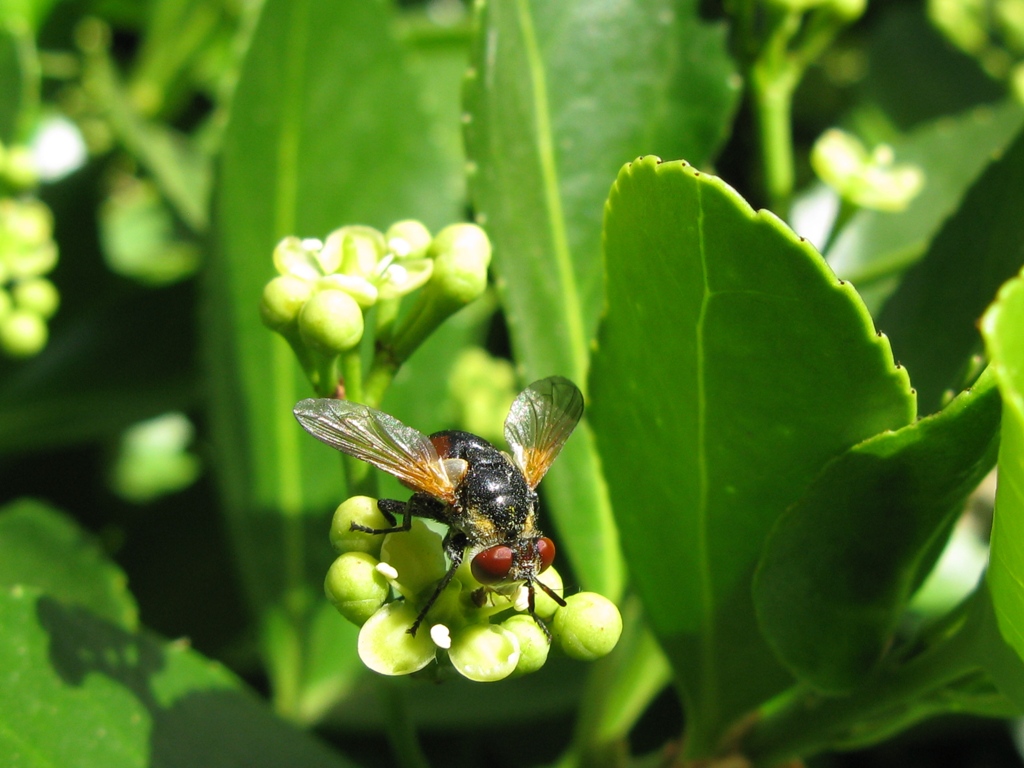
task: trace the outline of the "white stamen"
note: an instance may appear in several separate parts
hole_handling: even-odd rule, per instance
[[[404,258],[413,250],[409,242],[403,238],[395,237],[388,242],[389,249],[399,258]]]
[[[398,571],[391,564],[384,562],[379,562],[375,567],[376,570],[389,581],[396,581],[398,578]]]
[[[515,596],[514,605],[515,610],[522,612],[527,611],[529,607],[529,589],[525,584],[520,586],[518,591]]]
[[[442,624],[436,624],[430,627],[430,637],[434,644],[439,648],[446,650],[450,649],[452,643],[449,628]]]

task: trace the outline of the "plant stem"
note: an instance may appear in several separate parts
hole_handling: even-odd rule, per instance
[[[388,738],[397,764],[402,768],[429,768],[429,763],[421,748],[416,735],[415,727],[409,714],[402,687],[391,680],[384,680],[381,688],[384,704]]]
[[[799,79],[799,72],[784,60],[762,59],[754,63],[751,74],[751,86],[753,90],[753,105],[757,122],[766,193],[772,210],[782,218],[787,216],[794,185],[794,156],[792,138],[792,96]]]
[[[827,698],[802,687],[792,689],[764,707],[761,718],[750,730],[743,742],[743,751],[757,766],[770,766],[788,759],[810,756],[826,749],[858,724],[919,698],[972,672],[977,667],[970,651],[974,641],[970,631],[957,631],[907,663],[891,671],[883,670],[848,696]]]
[[[756,116],[766,193],[772,210],[783,219],[788,216],[795,180],[792,128],[792,105],[793,95],[808,66],[822,54],[847,20],[828,10],[812,11],[806,14],[800,11],[783,10],[769,20],[770,31],[764,44],[750,60],[748,76],[752,93],[752,105]],[[743,28],[746,38],[738,42],[745,48],[751,48],[752,25],[747,19]]]
[[[345,399],[359,403],[366,403],[363,377],[361,350],[359,346],[340,354],[342,382],[344,386]],[[377,492],[376,477],[371,470],[371,465],[347,454],[342,454],[343,465],[346,481],[348,496],[362,495],[374,497]]]
[[[558,768],[575,768],[579,766],[624,765],[623,757],[629,754],[626,742],[629,731],[654,697],[664,688],[671,678],[671,671],[667,661],[643,620],[637,597],[629,596],[623,605],[623,625],[626,630],[612,655],[595,663],[589,675],[571,746],[558,764]]]

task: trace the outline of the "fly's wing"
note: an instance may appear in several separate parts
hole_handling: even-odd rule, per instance
[[[535,488],[548,470],[581,417],[584,406],[582,394],[575,384],[562,377],[554,376],[533,383],[516,398],[505,421],[504,432],[506,440],[512,450],[515,462],[523,472],[529,486]]]
[[[364,405],[344,400],[311,398],[300,401],[294,409],[294,415],[305,430],[322,442],[393,475],[406,486],[451,504],[455,502],[455,489],[433,445],[427,437],[387,414]]]

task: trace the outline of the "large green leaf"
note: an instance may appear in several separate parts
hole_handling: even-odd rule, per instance
[[[768,212],[755,213],[729,186],[682,163],[665,163],[647,156],[623,168],[606,207],[605,234],[609,307],[594,360],[591,382],[593,420],[628,564],[652,627],[666,651],[686,698],[689,750],[694,756],[712,752],[731,721],[779,690],[790,681],[758,631],[751,594],[751,577],[770,527],[831,458],[871,435],[908,424],[914,417],[914,399],[905,370],[894,365],[887,340],[876,331],[852,286],[837,280],[815,251]]]
[[[783,661],[798,677],[825,691],[844,691],[862,683],[883,657],[912,592],[919,585],[921,565],[962,507],[965,499],[992,467],[996,457],[1000,402],[993,377],[987,372],[973,389],[963,393],[941,412],[900,429],[866,439],[830,463],[793,507],[777,523],[765,547],[754,585],[754,598],[763,631]]]
[[[600,246],[601,211],[608,185],[624,158],[655,151],[706,162],[723,139],[736,99],[735,71],[726,53],[724,30],[702,24],[695,3],[669,0],[632,0],[621,2],[511,0],[485,3],[479,18],[471,72],[466,85],[466,139],[470,165],[470,189],[479,222],[487,228],[495,245],[495,269],[516,356],[526,381],[557,373],[585,385],[589,350],[603,303]],[[623,577],[614,528],[589,429],[582,425],[543,484],[562,538],[569,544],[569,558],[583,584],[614,596],[620,593]]]
[[[65,603],[85,607],[96,615],[129,630],[137,628],[138,611],[133,598],[127,589],[127,580],[123,572],[112,563],[96,543],[86,535],[73,520],[43,502],[32,499],[22,499],[0,507],[0,588],[33,587]]]
[[[1002,156],[994,160],[971,187],[954,215],[949,218],[934,240],[926,257],[907,273],[877,320],[891,339],[895,355],[911,371],[922,413],[936,411],[947,388],[959,389],[971,355],[981,347],[975,324],[999,286],[1024,266],[1024,218],[1019,215],[1020,202],[1024,199],[1024,133],[1020,133]]]
[[[955,212],[967,190],[983,171],[992,159],[1008,147],[1024,122],[1024,112],[1016,102],[1011,102],[993,107],[980,108],[952,118],[948,117],[922,125],[900,139],[891,141],[897,162],[914,164],[924,171],[925,187],[904,211],[898,213],[864,210],[859,211],[838,235],[825,254],[830,265],[841,278],[850,280],[860,287],[899,273],[921,258],[946,219]]]
[[[189,649],[187,643],[167,643],[145,633],[136,634],[100,618],[82,607],[63,603],[31,587],[2,588],[0,592],[0,679],[0,763],[11,768],[47,768],[54,766],[109,768],[160,766],[205,766],[212,768],[300,765],[340,768],[347,765],[316,740],[281,721],[221,667]]]
[[[1003,400],[1003,407],[998,466],[999,475],[991,542],[990,565],[988,575],[996,617],[1003,636],[1016,653],[1024,659],[1024,273],[1004,286],[982,320],[982,332]]]
[[[353,629],[334,614],[325,619],[321,583],[331,556],[325,534],[329,513],[343,496],[339,455],[305,436],[290,413],[296,401],[311,394],[287,345],[262,327],[256,309],[262,286],[273,274],[270,256],[275,243],[286,234],[321,237],[337,226],[358,222],[383,227],[400,218],[421,217],[432,229],[457,217],[457,183],[451,160],[430,141],[431,131],[418,105],[418,87],[405,70],[402,50],[390,36],[390,14],[379,2],[327,4],[301,0],[268,0],[243,68],[225,138],[215,213],[216,250],[208,274],[208,360],[212,383],[212,420],[217,440],[217,457],[234,539],[250,596],[261,613],[273,607],[265,623],[272,673],[284,706],[300,708],[294,700],[299,668],[355,670]],[[330,635],[306,638],[312,624]],[[310,646],[330,655],[327,660],[310,657]]]

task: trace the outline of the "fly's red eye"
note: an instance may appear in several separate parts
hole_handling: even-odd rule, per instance
[[[550,538],[542,537],[536,541],[536,549],[541,563],[539,572],[543,572],[552,565],[556,551],[554,543]]]
[[[502,545],[498,545],[482,551],[475,556],[471,564],[471,570],[474,577],[482,584],[488,585],[497,583],[507,578],[513,563],[513,553],[511,548]]]

